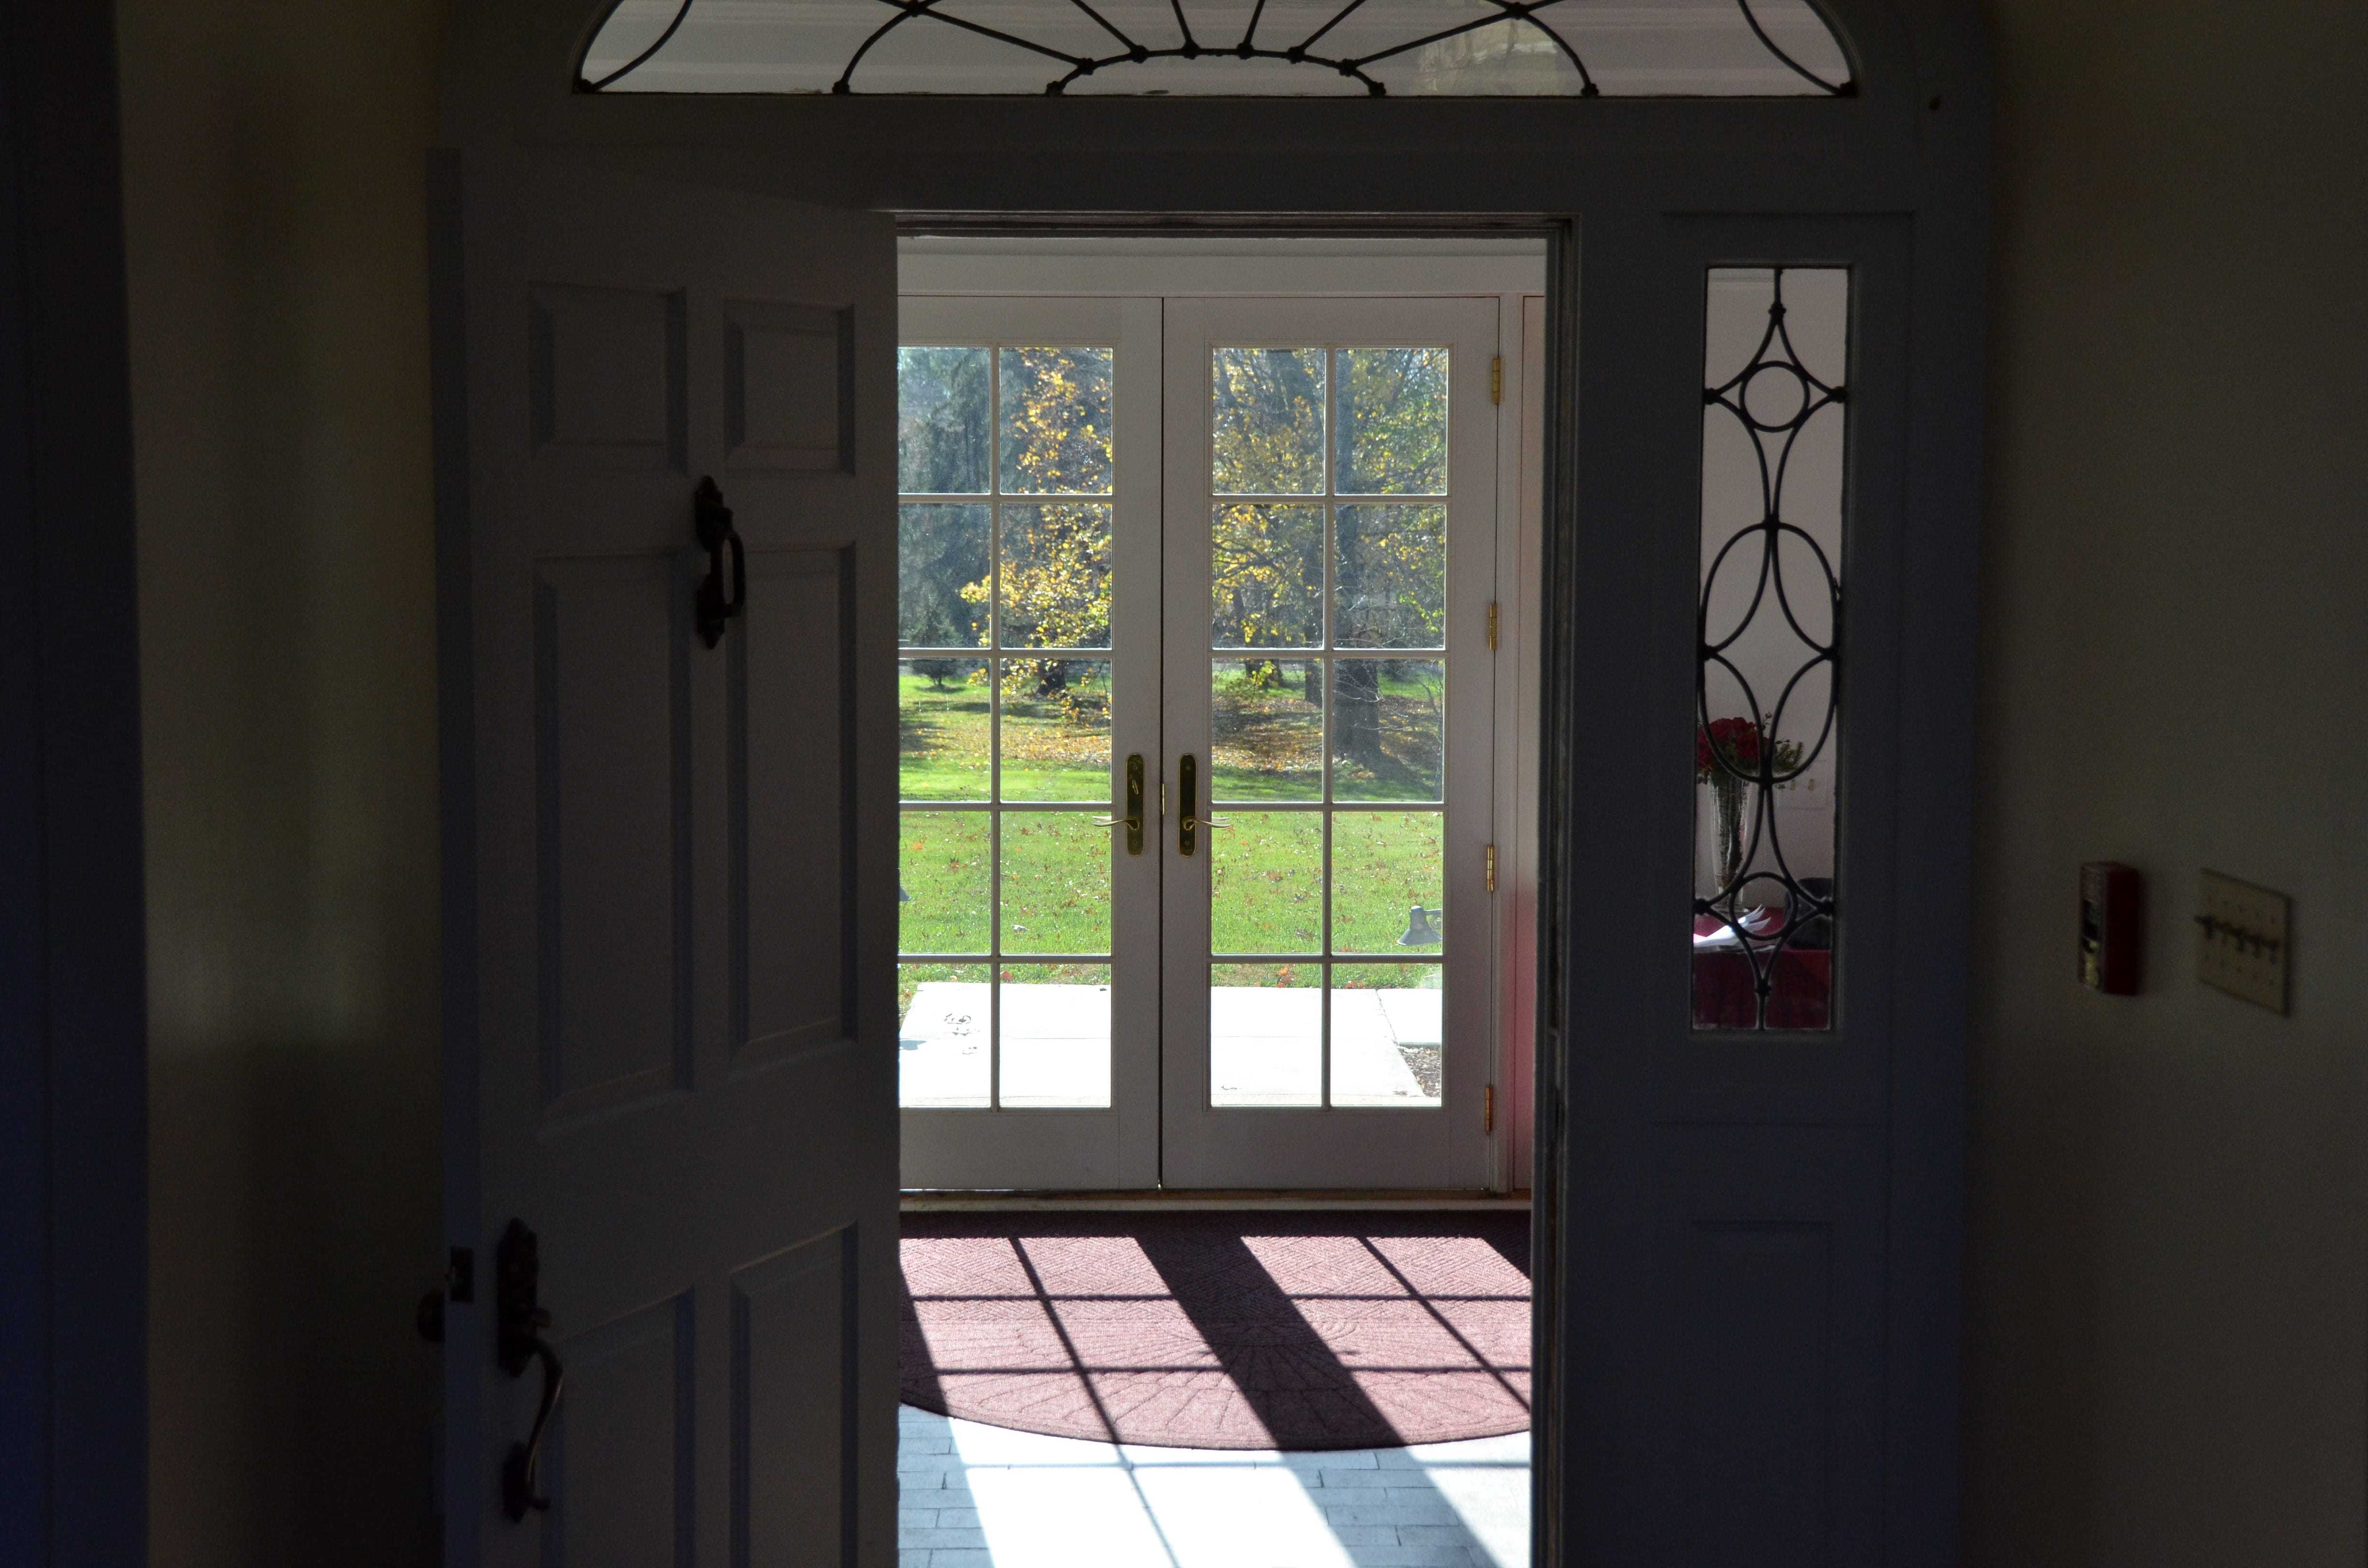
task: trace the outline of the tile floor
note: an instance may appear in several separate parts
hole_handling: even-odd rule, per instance
[[[899,1568],[1520,1568],[1529,1562],[1529,1434],[1402,1449],[1295,1453],[1120,1446],[1019,1432],[905,1409],[900,1411]]]

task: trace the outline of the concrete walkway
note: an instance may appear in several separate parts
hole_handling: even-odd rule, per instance
[[[1221,986],[1211,988],[1212,1102],[1223,1107],[1320,1104],[1323,992],[1317,989]],[[1012,983],[1003,986],[1004,1104],[1013,1107],[1107,1106],[1110,1098],[1110,1017],[1108,986]],[[1442,993],[1435,989],[1338,989],[1332,992],[1333,1104],[1348,1106],[1429,1106],[1405,1052],[1440,1050]],[[987,1104],[989,986],[984,983],[939,981],[919,985],[899,1028],[900,1104],[906,1108],[972,1107]]]

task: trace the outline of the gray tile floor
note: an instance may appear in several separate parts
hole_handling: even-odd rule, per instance
[[[1399,1449],[1309,1453],[1197,1449],[1105,1444],[1021,1433],[906,1409],[900,1411],[899,1568],[1520,1568],[1529,1562],[1529,1435]]]

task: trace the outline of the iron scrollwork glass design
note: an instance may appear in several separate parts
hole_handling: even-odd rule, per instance
[[[1848,274],[1838,268],[1719,269],[1710,278],[1704,444],[1703,568],[1697,609],[1696,744],[1698,850],[1694,932],[1694,1026],[1704,1028],[1791,1029],[1830,1028],[1836,909],[1834,788],[1841,631],[1840,539],[1846,387],[1813,370],[1812,360],[1839,376],[1847,344]],[[1755,330],[1758,337],[1738,369],[1719,373]]]
[[[578,73],[582,90],[1016,93],[1086,91],[1194,95],[1420,94],[1597,97],[1600,92],[1758,95],[1789,92],[1848,97],[1854,89],[1844,54],[1804,0],[1672,0],[1611,13],[1572,0],[810,0],[734,6],[690,0],[622,0],[594,36]]]

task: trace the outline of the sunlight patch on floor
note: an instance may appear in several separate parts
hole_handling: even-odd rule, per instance
[[[1398,1449],[1291,1453],[1114,1445],[1024,1433],[904,1409],[900,1410],[899,1568],[1520,1568],[1529,1562],[1529,1435]]]

